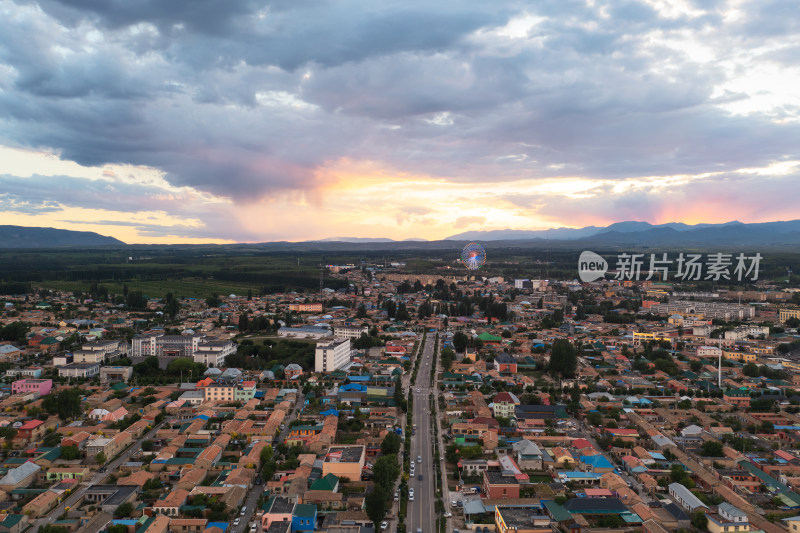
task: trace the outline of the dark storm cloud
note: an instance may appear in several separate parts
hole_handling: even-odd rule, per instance
[[[121,0],[44,0],[40,10],[25,3],[0,0],[0,74],[0,143],[24,147],[48,147],[85,166],[121,162],[163,169],[168,181],[244,201],[279,192],[314,189],[324,185],[320,169],[343,158],[374,161],[390,169],[457,180],[486,182],[568,174],[612,178],[654,174],[695,173],[754,166],[797,156],[798,127],[792,119],[778,125],[767,115],[733,116],[717,106],[749,95],[717,89],[730,73],[717,62],[698,63],[674,45],[688,31],[722,58],[741,40],[751,47],[766,43],[770,32],[795,32],[797,2],[774,0],[747,3],[738,22],[724,23],[724,2],[697,0],[692,4],[706,14],[666,17],[642,2],[612,2],[606,9],[592,8],[584,1],[563,0],[529,3],[379,2],[288,2]],[[510,19],[527,13],[537,18],[524,36],[509,39],[499,31]],[[797,61],[788,51],[764,50],[764,60],[796,68]],[[797,117],[797,109],[787,105],[780,111],[788,118]],[[133,208],[122,192],[119,209]],[[87,196],[107,194],[88,185]]]

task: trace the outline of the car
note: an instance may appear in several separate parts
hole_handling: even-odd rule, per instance
[[[457,502],[456,500],[452,500],[451,503],[451,507],[455,507],[457,506]]]
[[[418,456],[417,461],[417,463],[421,463],[422,461],[422,460],[421,456]]]
[[[383,530],[387,528],[388,526],[388,522],[386,521],[382,521],[380,525],[380,529]]]
[[[453,516],[451,512],[446,512],[442,515],[447,518],[448,518]]]
[[[250,533],[256,533],[257,531],[257,524],[252,524],[250,527]]]
[[[419,393],[421,393],[421,389],[419,387],[416,392]]]
[[[459,507],[463,507],[463,502],[462,500],[458,500],[457,502],[457,506]]]
[[[263,481],[261,477],[257,477],[255,482],[257,486],[258,485],[260,485],[264,482]]]
[[[241,509],[240,515],[243,516],[245,515],[247,510],[246,506],[243,506]]]
[[[412,497],[414,496],[414,490],[413,488],[409,488],[409,496]]]
[[[102,467],[98,469],[98,472],[103,473],[104,473],[108,470],[107,469],[106,467]]]
[[[234,519],[233,524],[234,526],[238,526],[240,522],[240,520],[238,517]]]
[[[417,528],[416,531],[416,533],[422,533],[422,528]]]
[[[394,501],[399,501],[399,492],[396,491],[394,495]]]
[[[420,474],[419,473],[418,480],[422,481],[423,480],[423,476],[424,475]]]

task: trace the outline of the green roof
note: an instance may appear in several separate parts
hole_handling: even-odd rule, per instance
[[[486,332],[482,332],[482,333],[478,335],[478,339],[485,342],[501,342],[503,337],[491,335],[490,333]]]
[[[302,517],[313,517],[316,513],[316,505],[310,504],[296,504],[294,508],[293,516]]]
[[[311,486],[311,490],[316,490],[333,491],[336,487],[339,481],[338,477],[330,473],[325,476],[313,482]]]
[[[573,520],[571,514],[563,506],[559,504],[554,501],[542,501],[543,504],[552,517],[556,522],[565,522]]]

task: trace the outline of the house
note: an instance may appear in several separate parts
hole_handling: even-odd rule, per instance
[[[710,533],[749,532],[750,530],[748,515],[744,512],[729,503],[725,502],[719,505],[716,513],[705,513],[708,520],[707,528]]]
[[[16,362],[20,360],[22,356],[23,351],[19,348],[10,344],[4,344],[0,346],[0,362]]]
[[[0,533],[20,533],[28,528],[28,520],[26,516],[21,514],[7,514],[2,516],[2,521],[0,521]]]
[[[52,379],[21,379],[12,383],[12,394],[25,393],[34,393],[43,396],[49,394],[52,388]]]
[[[581,469],[587,472],[599,473],[601,474],[613,471],[614,467],[604,455],[596,454],[598,455],[585,456],[581,456],[579,460],[580,461]]]
[[[495,525],[497,533],[551,533],[553,530],[550,517],[538,510],[528,508],[508,507],[502,507],[499,505],[495,507]]]
[[[317,509],[316,505],[310,504],[295,504],[292,516],[292,524],[291,529],[292,533],[304,531],[313,531],[316,529],[317,513]]]
[[[509,354],[505,352],[502,352],[495,357],[494,364],[500,374],[517,374],[517,361]]]
[[[678,483],[671,483],[668,487],[670,496],[675,502],[686,510],[690,514],[699,509],[708,509],[708,507],[704,504],[688,489],[684,486]]]
[[[513,394],[509,392],[499,392],[494,398],[491,405],[489,406],[492,410],[494,417],[498,417],[510,419],[514,417],[515,409],[516,406],[521,404],[520,400]]]
[[[333,474],[339,478],[346,477],[351,480],[360,480],[362,471],[365,465],[366,453],[365,445],[354,445],[352,446],[335,446],[330,448],[323,461],[322,468],[322,475]]]
[[[536,443],[526,438],[512,444],[512,448],[517,462],[522,469],[529,470],[542,470],[544,457],[543,453]]]
[[[266,531],[274,523],[279,523],[284,522],[288,524],[292,522],[295,503],[284,497],[280,496],[271,496],[267,502],[263,505],[262,528]]]
[[[48,490],[38,495],[32,500],[25,505],[22,509],[24,514],[36,517],[42,517],[55,507],[59,501],[60,495],[53,491]]]
[[[176,489],[167,493],[165,497],[155,502],[152,507],[154,513],[166,515],[172,517],[177,517],[179,514],[180,507],[185,504],[190,493],[183,489]]]

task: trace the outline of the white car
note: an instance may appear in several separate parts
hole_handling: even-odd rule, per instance
[[[237,516],[237,519],[236,517],[233,523],[234,526],[238,526],[240,522],[240,520]]]
[[[413,501],[414,497],[414,490],[415,489],[411,488],[409,490],[409,499]]]
[[[417,461],[417,463],[421,463],[422,461],[422,460],[421,456],[418,456]]]
[[[380,525],[381,530],[383,530],[387,528],[388,526],[388,522],[386,521],[382,521]]]
[[[446,512],[442,515],[447,518],[452,517],[452,513],[448,512]]]

